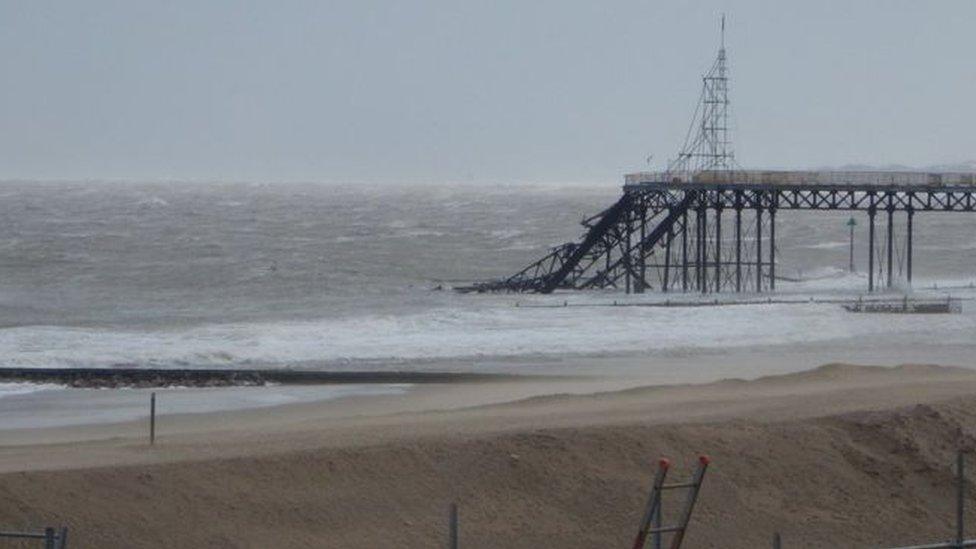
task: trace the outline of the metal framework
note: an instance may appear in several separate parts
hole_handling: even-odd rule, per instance
[[[581,241],[556,247],[548,255],[508,278],[477,284],[470,289],[482,291],[525,291],[547,293],[560,289],[620,288],[636,294],[648,289],[708,292],[774,290],[776,282],[776,221],[780,210],[858,211],[867,213],[869,229],[868,257],[868,290],[873,291],[880,282],[889,287],[895,283],[893,233],[896,214],[906,217],[906,282],[912,282],[914,216],[916,212],[976,212],[976,184],[924,185],[879,185],[860,183],[811,183],[771,184],[742,183],[733,173],[728,181],[708,183],[651,181],[627,184],[618,203],[583,223],[587,230]],[[885,256],[879,256],[876,247],[878,215],[883,214],[886,223]],[[853,179],[864,179],[864,172],[853,172]],[[877,268],[879,261],[887,270],[882,274]],[[966,176],[970,174],[939,174],[945,176]]]
[[[736,167],[729,126],[730,102],[728,97],[729,83],[726,48],[725,43],[725,18],[723,14],[721,21],[721,42],[717,57],[709,70],[702,78],[702,88],[698,103],[681,149],[676,158],[668,163],[668,173],[688,177],[704,171],[731,171]]]
[[[722,17],[722,42],[716,60],[703,78],[702,92],[681,151],[664,172],[645,172],[626,175],[622,196],[613,206],[583,221],[585,232],[580,240],[555,247],[547,255],[507,278],[477,283],[460,291],[505,291],[549,293],[558,289],[622,288],[629,293],[651,289],[707,292],[774,290],[776,285],[776,223],[779,210],[864,211],[869,217],[869,290],[874,291],[876,284],[894,285],[894,218],[897,212],[906,214],[906,245],[907,283],[912,281],[914,213],[919,212],[973,212],[976,205],[976,173],[757,171],[738,169],[730,140],[727,55],[724,41],[725,21]],[[886,214],[886,255],[875,257],[877,213]],[[887,269],[886,276],[876,281],[876,269],[881,275],[881,265]]]

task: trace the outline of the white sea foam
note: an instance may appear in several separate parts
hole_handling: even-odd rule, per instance
[[[0,383],[0,398],[8,397],[18,395],[23,395],[43,391],[62,389],[62,386],[53,384],[14,383]]]
[[[526,299],[522,307],[496,299],[471,309],[439,308],[416,314],[382,315],[300,322],[219,324],[181,330],[134,331],[63,327],[22,327],[0,330],[0,366],[109,366],[123,364],[141,366],[227,367],[254,364],[286,364],[314,361],[332,362],[401,360],[636,352],[645,353],[818,342],[868,336],[888,338],[902,342],[924,341],[936,334],[942,344],[968,343],[976,328],[976,316],[971,311],[961,315],[851,315],[835,304],[765,305],[677,308],[645,307],[531,307],[527,304],[561,305],[561,296]],[[574,304],[610,304],[610,298],[599,293],[570,298]],[[641,297],[615,297],[622,304],[639,304]]]
[[[517,229],[513,229],[508,228],[504,229],[493,230],[489,232],[492,237],[500,239],[512,239],[523,235],[524,231]]]
[[[144,209],[161,208],[169,206],[169,202],[161,197],[156,196],[152,196],[152,197],[144,199],[138,202],[137,205],[140,209]]]
[[[850,245],[848,241],[831,241],[829,242],[824,242],[800,246],[796,246],[799,248],[828,250],[831,249],[846,248]]]

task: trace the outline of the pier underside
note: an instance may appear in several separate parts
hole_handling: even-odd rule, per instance
[[[621,198],[609,208],[583,222],[585,230],[580,240],[557,246],[550,253],[510,277],[478,283],[460,290],[550,293],[562,289],[578,290],[612,288],[637,293],[646,291],[757,292],[776,290],[777,215],[780,210],[847,211],[867,213],[869,227],[868,290],[895,284],[893,232],[897,217],[905,222],[905,282],[912,283],[913,216],[918,212],[973,212],[976,208],[974,174],[907,172],[703,172],[684,179],[670,174],[629,174]],[[876,232],[879,213],[885,226],[884,250],[876,250]]]

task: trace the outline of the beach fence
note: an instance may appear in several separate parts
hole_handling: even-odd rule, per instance
[[[457,503],[452,503],[449,508],[448,549],[459,549],[459,509]]]
[[[633,549],[646,549],[649,541],[654,549],[664,549],[662,535],[671,534],[670,549],[680,549],[691,518],[706,471],[711,461],[707,455],[701,455],[698,459],[697,467],[691,479],[686,481],[666,483],[671,461],[662,457],[658,462],[658,470],[653,481],[651,490],[637,534],[633,544]],[[686,498],[678,516],[678,523],[668,526],[662,525],[662,493],[672,490],[686,490]],[[448,549],[459,549],[460,541],[459,537],[460,523],[459,508],[456,502],[451,502],[448,512]]]
[[[956,530],[954,540],[946,542],[941,542],[919,545],[895,547],[890,549],[961,549],[965,548],[976,547],[976,539],[965,539],[964,505],[965,499],[965,484],[966,486],[964,471],[965,461],[963,451],[959,451],[957,455],[956,468]]]
[[[965,501],[965,488],[966,484],[964,472],[965,460],[963,451],[958,451],[956,465],[956,532],[953,540],[948,541],[922,544],[918,545],[891,547],[886,549],[953,549],[976,548],[976,539],[965,539],[964,505]],[[782,549],[782,540],[780,534],[776,533],[773,539],[773,549]]]
[[[52,527],[47,527],[44,531],[30,532],[22,532],[0,531],[0,539],[40,540],[44,542],[43,549],[67,549],[68,527],[62,527],[58,529]]]
[[[6,531],[0,530],[0,541],[7,540],[36,540],[43,541],[43,549],[67,549],[68,545],[68,527],[57,528],[51,527],[47,527],[42,531]],[[154,445],[156,436],[156,393],[152,392],[150,398],[149,445]]]

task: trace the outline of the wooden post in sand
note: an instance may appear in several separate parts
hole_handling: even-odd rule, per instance
[[[458,506],[455,502],[450,505],[449,518],[449,549],[459,549],[459,517]]]
[[[156,393],[152,391],[151,395],[150,406],[150,445],[154,445],[155,437],[156,411]]]
[[[956,525],[957,529],[956,534],[956,543],[958,547],[962,547],[965,540],[964,515],[965,487],[964,464],[964,455],[962,450],[959,450],[957,457],[957,508]]]

